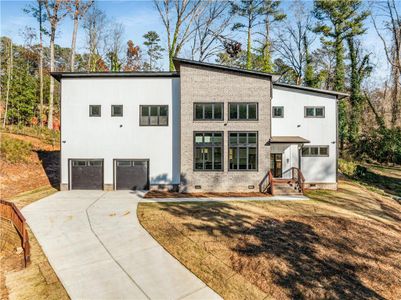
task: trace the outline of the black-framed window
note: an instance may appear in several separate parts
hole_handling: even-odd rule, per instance
[[[325,157],[329,156],[329,146],[325,146],[327,145],[323,146],[303,146],[302,149],[302,156],[305,157]]]
[[[257,170],[258,154],[258,141],[257,143],[258,136],[257,132],[229,132],[229,170]]]
[[[283,118],[284,116],[284,107],[282,106],[273,106],[272,109],[272,114],[273,118]]]
[[[224,103],[195,103],[194,106],[194,120],[223,120]]]
[[[229,120],[257,120],[258,118],[258,104],[256,103],[229,103]]]
[[[141,105],[140,108],[140,125],[143,126],[168,126],[168,105]]]
[[[89,116],[92,117],[101,117],[101,105],[89,105]]]
[[[194,132],[194,170],[203,171],[223,171],[223,132]]]
[[[307,118],[324,118],[325,116],[325,107],[321,106],[305,106],[304,109],[304,116]]]
[[[123,105],[111,105],[111,116],[116,117],[122,117],[123,115]]]

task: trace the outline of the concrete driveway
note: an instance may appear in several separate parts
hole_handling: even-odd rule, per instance
[[[221,299],[218,295],[162,248],[140,225],[136,215],[137,204],[141,200],[135,193],[127,191],[104,192],[100,191],[68,191],[57,193],[25,207],[22,211],[29,225],[43,249],[56,273],[72,299]]]

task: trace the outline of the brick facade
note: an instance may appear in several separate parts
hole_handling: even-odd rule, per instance
[[[234,192],[250,192],[258,190],[258,185],[268,171],[270,164],[270,146],[265,146],[271,135],[271,76],[243,74],[239,72],[189,64],[180,63],[181,90],[181,190],[189,192],[199,191]],[[228,153],[228,133],[237,131],[258,131],[258,171],[228,171],[229,162]],[[194,147],[193,143],[195,131],[224,131],[223,158],[223,171],[194,171]],[[224,102],[224,121],[194,121],[194,102]],[[258,121],[228,121],[229,111],[228,102],[258,102]],[[195,189],[195,185],[199,185],[202,189]]]

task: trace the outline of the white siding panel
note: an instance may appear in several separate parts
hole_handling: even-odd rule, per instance
[[[150,184],[159,184],[179,183],[179,148],[179,78],[82,78],[78,79],[62,79],[61,117],[62,165],[61,183],[68,183],[68,159],[79,158],[104,158],[104,184],[113,184],[113,159],[123,158],[144,159],[150,159]],[[169,126],[139,127],[139,105],[169,105]],[[123,104],[123,117],[111,117],[111,104]],[[102,106],[101,117],[89,117],[89,108],[91,104]]]

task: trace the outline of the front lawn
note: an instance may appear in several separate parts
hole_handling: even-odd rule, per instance
[[[312,299],[367,299],[401,299],[401,205],[394,200],[380,195],[354,183],[342,182],[338,191],[318,191],[308,192],[309,201],[222,202],[153,203],[139,203],[138,216],[142,225],[168,251],[189,269],[225,299],[260,299],[264,298],[285,299],[301,298]]]

